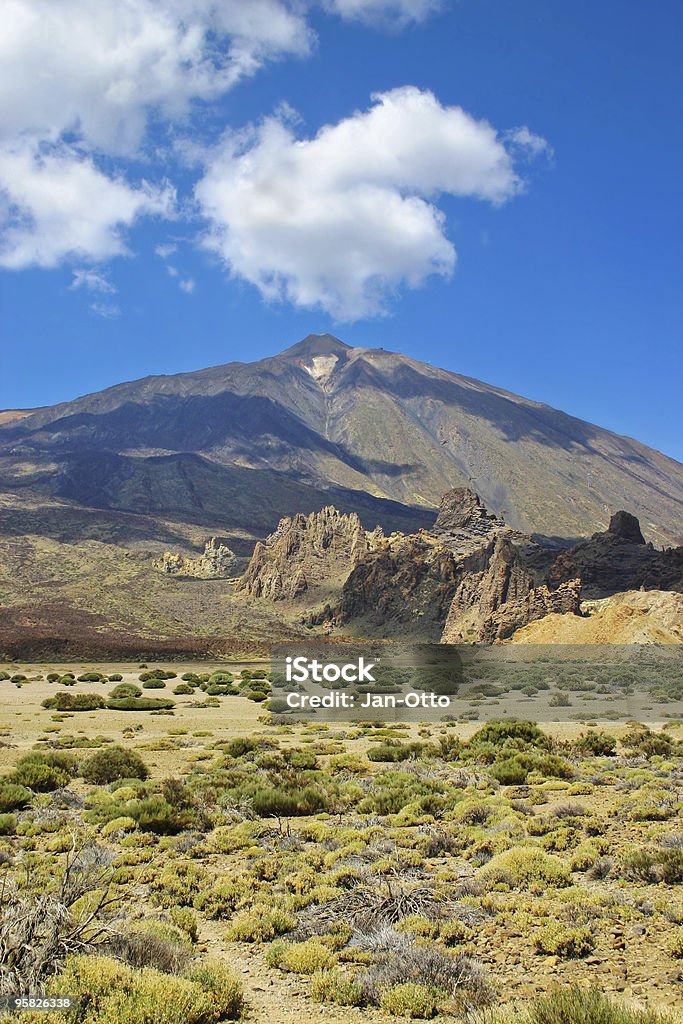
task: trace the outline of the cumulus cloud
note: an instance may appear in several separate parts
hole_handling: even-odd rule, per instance
[[[444,6],[442,0],[327,0],[326,8],[346,19],[385,24],[401,27],[411,22],[421,22]]]
[[[191,278],[186,279],[181,279],[179,282],[179,288],[185,293],[189,295],[194,293],[195,289],[195,281]]]
[[[151,186],[145,183],[135,186],[100,171],[92,159],[64,145],[44,153],[29,141],[0,147],[0,266],[10,269],[22,269],[29,266],[54,267],[67,257],[95,261],[108,259],[127,251],[122,233],[144,214],[169,216],[173,206],[173,194],[171,188]]]
[[[139,147],[149,115],[156,112],[164,117],[181,117],[192,100],[210,100],[225,92],[241,78],[254,73],[268,59],[287,54],[305,54],[311,46],[311,32],[304,18],[279,0],[135,0],[6,0],[3,6],[3,31],[0,35],[0,93],[13,99],[0,107],[0,134],[6,136],[29,131],[43,138],[56,138],[69,131],[97,149],[127,154]]]
[[[308,15],[322,5],[343,18],[370,20],[386,18],[398,24],[422,19],[436,6],[435,0],[95,0],[3,0],[0,40],[0,169],[0,227],[6,234],[0,253],[0,263],[6,267],[53,266],[64,259],[106,260],[125,251],[125,231],[142,215],[161,212],[163,188],[153,189],[130,181],[130,159],[140,157],[154,162],[148,127],[186,125],[185,149],[202,144],[188,116],[195,103],[214,100],[274,59],[306,56],[316,43]]]
[[[139,153],[150,119],[181,119],[194,100],[211,100],[276,56],[308,53],[312,36],[304,17],[279,0],[88,0],[5,0],[0,47],[0,122],[0,227],[4,236],[0,251],[0,265],[10,268],[51,267],[68,258],[103,261],[126,251],[124,232],[142,215],[169,213],[168,189],[131,183],[129,164],[118,162],[118,173],[102,157],[128,158]]]
[[[286,299],[300,307],[320,307],[338,318],[351,320],[384,312],[388,297],[401,286],[418,287],[431,274],[449,275],[455,266],[456,252],[445,232],[445,218],[435,203],[442,194],[481,199],[499,205],[524,188],[509,147],[490,124],[472,117],[459,107],[443,107],[431,92],[405,87],[376,95],[370,108],[320,130],[314,138],[298,139],[291,124],[274,117],[242,132],[228,134],[207,160],[204,176],[195,189],[196,199],[210,226],[204,243],[221,257],[232,274],[253,283],[267,299]],[[533,150],[537,144],[516,135],[514,149]]]

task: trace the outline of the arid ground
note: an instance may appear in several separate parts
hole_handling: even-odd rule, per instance
[[[100,673],[106,680],[70,682],[65,665],[2,666],[7,677],[0,684],[0,872],[18,899],[52,887],[74,851],[95,850],[115,903],[101,912],[104,929],[85,952],[115,956],[138,972],[145,963],[184,978],[193,963],[217,960],[234,971],[244,1000],[235,1010],[255,1023],[296,1021],[368,1021],[407,1016],[448,1020],[524,1020],[524,1008],[558,985],[594,986],[634,1008],[683,1013],[683,834],[680,823],[682,728],[675,720],[641,723],[588,721],[543,725],[473,721],[412,724],[284,724],[264,711],[265,664],[166,665],[158,674],[176,675],[143,688],[151,669],[128,665],[70,665],[71,674]],[[130,710],[58,710],[86,695],[101,703],[120,686],[141,689]],[[134,703],[150,698],[174,701],[172,709],[136,710]],[[58,990],[60,962],[46,971],[48,990]],[[54,1016],[65,1021],[115,1019],[111,1016]]]

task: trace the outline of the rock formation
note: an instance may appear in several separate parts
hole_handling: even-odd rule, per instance
[[[461,579],[448,612],[441,640],[445,643],[459,643],[471,641],[491,643],[509,638],[519,628],[550,613],[580,613],[581,582],[578,578],[563,583],[554,591],[544,584],[536,585],[533,576],[523,563],[520,553],[508,536],[501,535],[496,538],[488,563],[482,571],[472,571],[463,567]]]
[[[440,545],[426,531],[415,535],[394,534],[359,561],[345,582],[339,604],[330,614],[338,625],[354,622],[354,629],[389,636],[396,635],[397,631],[403,636],[416,635],[426,640],[438,638],[457,584],[457,560],[453,553]]]
[[[597,599],[628,590],[666,590],[683,592],[683,547],[671,548],[660,551],[645,542],[637,518],[625,511],[619,511],[613,515],[606,531],[597,533],[558,556],[548,571],[548,582],[551,587],[580,576],[583,584],[585,597]]]
[[[450,489],[441,499],[438,515],[432,531],[435,535],[442,537],[462,535],[463,539],[471,539],[475,537],[487,537],[506,526],[504,521],[487,510],[476,493],[467,487]]]
[[[560,616],[552,614],[531,623],[516,632],[513,638],[513,643],[538,644],[683,644],[683,595],[673,592],[653,590],[645,592],[630,591],[599,600],[581,602],[581,617],[570,615]]]
[[[189,577],[203,579],[220,579],[229,578],[234,571],[237,559],[233,551],[215,538],[211,538],[206,544],[203,554],[197,558],[188,557],[179,553],[165,552],[159,559],[154,562],[154,567],[167,575],[182,577]]]
[[[277,600],[295,599],[309,590],[329,584],[341,584],[361,558],[376,547],[383,535],[380,527],[370,532],[364,529],[357,514],[344,515],[331,505],[307,516],[300,514],[282,519],[277,528],[264,542],[257,543],[250,561],[238,585],[238,590],[258,598]]]

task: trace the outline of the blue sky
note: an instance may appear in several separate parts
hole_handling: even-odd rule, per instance
[[[48,405],[131,378],[267,356],[313,332],[331,331],[352,345],[384,346],[506,388],[633,436],[683,461],[681,413],[683,100],[683,9],[679,2],[508,0],[420,0],[330,0],[289,5],[283,0],[254,0],[248,23],[235,0],[225,0],[219,16],[209,0],[101,0],[17,0],[15,23],[0,46],[0,88],[12,98],[0,120],[0,301],[1,305],[0,408]]]

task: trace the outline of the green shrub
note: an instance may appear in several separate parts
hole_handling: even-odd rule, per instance
[[[10,813],[2,813],[0,816],[0,836],[14,835],[16,833],[17,823],[17,819],[15,815]]]
[[[643,849],[630,852],[624,858],[622,870],[624,878],[634,881],[641,881],[653,884],[661,882],[668,884],[678,884],[683,883],[683,849],[670,848],[666,849]]]
[[[498,748],[511,741],[520,745],[518,749],[524,749],[528,747],[540,747],[547,750],[551,748],[551,739],[532,721],[490,721],[477,731],[466,746],[473,748],[489,743]]]
[[[96,694],[74,694],[63,692],[58,692],[54,697],[48,698],[41,703],[44,708],[51,709],[61,712],[84,712],[96,710],[105,707],[105,702],[103,698]]]
[[[576,986],[566,988],[557,988],[546,995],[538,996],[531,1006],[527,1018],[524,1014],[519,1024],[675,1024],[675,1019],[667,1014],[662,1015],[654,1011],[627,1008],[620,1006],[600,991],[596,989],[586,991]]]
[[[160,689],[166,687],[166,682],[162,679],[152,678],[144,681],[142,685],[144,689]]]
[[[114,674],[110,674],[108,678],[110,682],[118,682],[122,681],[123,677],[120,673],[112,673]]]
[[[244,1014],[245,1004],[241,983],[232,970],[226,965],[218,961],[206,961],[191,968],[187,973],[189,980],[200,987],[210,998],[215,1015],[211,1020],[223,1021],[228,1020],[237,1020]]]
[[[663,732],[655,733],[642,726],[633,729],[620,740],[625,748],[647,757],[670,754],[673,743],[671,736]]]
[[[416,742],[405,744],[382,744],[368,748],[366,756],[369,761],[376,762],[401,762],[413,758],[418,758],[423,755],[427,744]]]
[[[15,810],[19,810],[27,806],[30,802],[33,795],[29,789],[24,786],[10,782],[6,782],[0,781],[0,813],[10,812]]]
[[[683,928],[679,928],[669,942],[669,954],[675,959],[683,959]]]
[[[614,736],[601,732],[596,732],[592,731],[581,735],[577,741],[576,745],[579,751],[595,756],[614,756],[616,752],[617,741]]]
[[[310,991],[311,997],[315,1002],[343,1006],[354,1006],[359,1007],[364,1005],[364,996],[362,983],[334,969],[316,971],[312,977]]]
[[[590,929],[586,927],[570,927],[556,920],[548,925],[539,932],[534,941],[538,952],[563,958],[580,958],[588,955],[595,948],[595,938]]]
[[[317,787],[309,785],[299,790],[291,790],[275,787],[265,787],[257,789],[252,796],[252,810],[258,817],[287,817],[311,815],[327,809],[327,799],[323,791]]]
[[[243,1003],[240,985],[232,973],[222,965],[210,963],[190,970],[187,977],[174,977],[149,967],[138,970],[109,957],[91,956],[76,956],[68,959],[62,972],[49,982],[47,994],[58,995],[66,992],[77,997],[81,1008],[78,1013],[79,1024],[196,1024],[210,1024],[227,1019],[236,1020],[242,1012]],[[65,1014],[61,1019],[72,1021]],[[42,1015],[37,1013],[36,1018],[42,1020]]]
[[[158,698],[136,697],[138,698],[125,698],[106,701],[106,707],[111,710],[122,711],[144,711],[169,710],[175,707],[175,702],[169,699],[162,698]]]
[[[558,755],[527,752],[514,755],[497,761],[488,769],[491,775],[504,785],[517,785],[524,784],[532,772],[547,778],[569,779],[574,774],[571,765]]]
[[[175,925],[185,933],[192,942],[196,942],[198,937],[198,924],[196,915],[193,910],[188,907],[178,906],[172,906],[169,911],[171,919]]]
[[[139,697],[142,693],[142,689],[134,683],[126,682],[118,685],[113,688],[108,695],[108,700],[113,700],[132,697]]]
[[[172,691],[174,695],[190,695],[194,693],[193,687],[186,683],[179,683]]]
[[[389,1016],[401,1016],[413,1019],[432,1019],[438,1012],[438,1002],[434,990],[427,986],[409,982],[393,986],[382,993],[380,1000],[380,1009]]]
[[[307,975],[311,975],[318,971],[331,968],[335,965],[337,958],[330,948],[322,943],[319,938],[312,938],[306,941],[298,943],[281,942],[273,944],[268,952],[267,961],[271,966],[276,966],[286,971]]]
[[[21,786],[25,786],[36,792],[48,792],[68,785],[70,778],[70,773],[63,768],[30,757],[21,760],[11,776],[11,781]]]
[[[92,671],[84,673],[78,676],[78,681],[85,682],[99,682],[106,681],[107,677],[97,672]]]
[[[137,752],[118,746],[111,746],[97,752],[83,763],[81,770],[84,779],[91,784],[102,785],[122,779],[146,779],[149,773],[145,763]]]
[[[519,888],[527,888],[533,890],[542,890],[546,885],[563,886],[568,885],[571,879],[571,874],[567,865],[557,857],[548,854],[539,848],[518,846],[496,855],[480,872],[482,877],[494,883],[501,882]]]
[[[280,935],[292,930],[296,927],[296,920],[293,916],[278,908],[260,904],[256,904],[252,909],[243,911],[237,914],[229,925],[226,935],[229,941],[256,942],[270,941]]]

